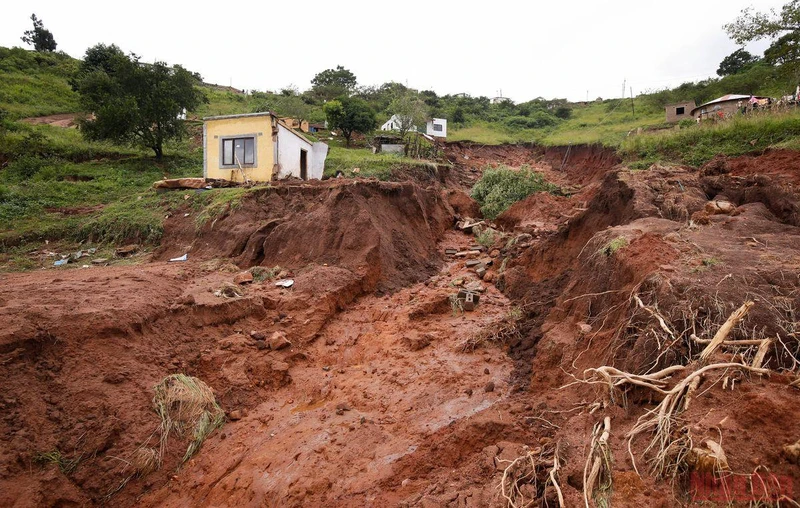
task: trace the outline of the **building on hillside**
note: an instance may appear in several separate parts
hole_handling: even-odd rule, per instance
[[[272,179],[293,176],[304,179],[321,179],[328,150],[327,144],[311,141],[270,112],[218,116],[204,118],[203,135],[204,159],[204,177],[239,182],[249,181],[264,182]]]
[[[435,137],[446,138],[447,136],[447,120],[439,118],[433,118],[426,123],[426,131],[427,135]]]
[[[510,103],[513,102],[511,98],[507,97],[499,96],[498,97],[494,97],[490,99],[490,103],[493,104],[498,104],[508,102]]]
[[[668,104],[665,106],[666,118],[666,123],[675,123],[685,119],[692,119],[691,112],[696,106],[695,101],[691,100],[672,104]]]
[[[737,94],[729,94],[695,107],[690,113],[693,118],[700,121],[711,119],[719,119],[734,115],[738,112],[744,112],[754,109],[753,103],[758,107],[764,106],[771,100],[765,97]]]
[[[401,124],[404,118],[394,113],[391,118],[384,123],[380,128],[381,131],[395,131],[400,130]],[[417,130],[415,126],[412,126],[409,130],[409,132],[416,132]]]

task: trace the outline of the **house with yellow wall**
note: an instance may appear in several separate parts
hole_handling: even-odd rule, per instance
[[[240,182],[263,182],[292,176],[304,179],[321,179],[329,146],[321,142],[313,142],[282,121],[272,112],[216,116],[204,118],[203,136],[204,158],[204,178]]]

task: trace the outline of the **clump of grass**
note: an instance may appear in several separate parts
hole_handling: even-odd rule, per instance
[[[483,216],[489,219],[493,219],[512,205],[517,202],[536,192],[549,192],[555,194],[560,192],[559,187],[547,181],[542,173],[536,172],[525,166],[518,170],[511,169],[505,166],[497,166],[499,167],[486,169],[481,177],[473,187],[471,195],[479,204]]]
[[[154,387],[155,393],[153,400],[154,407],[161,420],[160,427],[160,445],[158,453],[159,466],[165,451],[168,438],[172,433],[183,436],[187,431],[191,431],[191,439],[183,459],[183,463],[193,456],[200,448],[205,439],[216,429],[223,425],[225,417],[224,412],[217,403],[214,395],[210,387],[202,381],[196,378],[182,374],[174,374],[166,377]]]
[[[254,282],[260,283],[265,281],[274,279],[282,271],[281,267],[277,265],[271,268],[258,266],[251,268],[250,271],[252,273]]]
[[[67,475],[73,472],[77,467],[82,457],[80,456],[70,459],[68,458],[57,449],[51,451],[38,453],[34,455],[33,462],[42,466],[50,464],[57,465],[59,469],[63,474]]]
[[[488,228],[483,230],[477,235],[476,239],[477,243],[485,247],[491,247],[494,243],[496,239],[496,232],[492,229]]]
[[[712,257],[711,258],[707,258],[702,260],[703,265],[707,267],[711,267],[721,263],[721,262],[718,258]]]
[[[611,256],[621,249],[628,245],[628,240],[624,237],[620,236],[615,238],[610,241],[599,250],[599,253],[603,254],[607,256]]]
[[[239,208],[245,195],[259,188],[260,187],[247,188],[241,187],[216,189],[206,192],[202,197],[205,201],[200,202],[206,204],[201,212],[195,217],[195,225],[197,229],[204,227],[209,221],[213,222],[222,217]]]

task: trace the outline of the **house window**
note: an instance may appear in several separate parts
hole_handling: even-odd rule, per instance
[[[222,166],[255,165],[255,137],[238,137],[236,138],[226,138],[222,139]]]
[[[678,115],[683,115],[685,112],[685,108],[683,107],[677,107],[675,112],[677,116]]]
[[[440,124],[433,124],[433,130],[439,132],[440,132],[443,130],[443,126]]]

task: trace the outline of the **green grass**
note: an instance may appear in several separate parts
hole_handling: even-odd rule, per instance
[[[11,120],[26,117],[75,112],[79,110],[78,96],[70,87],[68,79],[78,67],[78,61],[62,53],[42,54],[19,48],[0,48],[0,109],[7,111]]]
[[[360,177],[367,178],[372,177],[382,180],[390,180],[396,170],[409,168],[429,171],[436,170],[437,166],[429,161],[405,157],[395,154],[374,154],[367,148],[347,148],[335,146],[331,146],[325,163],[324,177],[334,177],[337,171],[342,171],[345,177]],[[354,172],[355,168],[359,171]]]
[[[662,161],[699,166],[708,161],[718,154],[736,156],[759,151],[772,147],[795,149],[800,148],[800,111],[793,110],[783,113],[765,113],[738,117],[722,122],[709,122],[676,131],[672,130],[658,133],[637,135],[627,139],[621,144],[620,152],[626,160],[636,162],[636,167],[643,168],[656,161]]]
[[[191,206],[200,212],[196,215],[195,224],[198,229],[202,228],[207,222],[216,220],[218,218],[239,207],[245,195],[263,188],[263,185],[249,188],[228,188],[214,189],[203,193],[196,198]]]
[[[73,472],[79,464],[82,457],[80,456],[70,459],[65,456],[57,449],[51,451],[38,453],[33,456],[33,462],[42,466],[45,466],[51,464],[56,465],[63,474],[68,475]]]
[[[612,256],[618,251],[624,248],[629,244],[628,240],[624,237],[620,236],[613,239],[600,249],[598,253],[604,254],[607,256]]]

